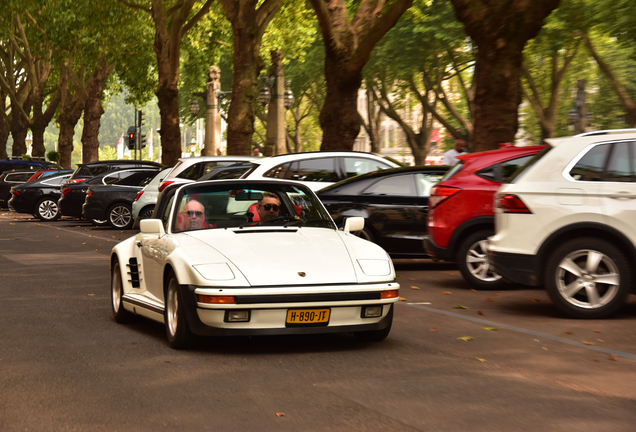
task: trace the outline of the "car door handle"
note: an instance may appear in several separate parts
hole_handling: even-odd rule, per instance
[[[142,247],[142,243],[139,241],[137,241],[136,244],[136,246],[140,248]]]
[[[609,194],[609,197],[613,199],[621,199],[625,200],[630,199],[635,199],[636,195],[632,194],[629,193],[631,192],[625,191],[620,191],[613,193]]]

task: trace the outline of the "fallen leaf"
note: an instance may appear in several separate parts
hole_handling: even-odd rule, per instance
[[[448,273],[453,276],[456,274],[454,273]]]
[[[445,295],[451,295],[451,292],[445,291],[442,293]]]
[[[568,330],[569,331],[564,332],[567,334],[573,334],[573,332]]]
[[[601,362],[597,359],[592,360],[595,362]]]
[[[87,294],[90,296],[94,296],[94,294]]]
[[[535,342],[541,342],[537,339],[534,339]]]
[[[92,238],[93,237],[92,233],[90,236],[89,234],[89,238]]]
[[[457,305],[452,308],[457,309],[468,309],[470,308],[465,306],[459,305]]]
[[[471,289],[472,292],[477,292],[477,290],[475,289]]]
[[[85,245],[88,243],[85,242],[81,244]]]
[[[480,358],[475,358],[479,361],[482,362],[486,362],[486,359]]]
[[[540,302],[541,300],[536,298],[532,298],[531,301],[534,302]]]
[[[437,331],[436,328],[432,328],[431,327],[430,332],[436,332]]]
[[[595,339],[599,342],[604,342],[604,340],[599,339]]]
[[[401,277],[401,275],[397,274],[396,273],[396,277]]]
[[[593,332],[597,333],[601,333],[601,331],[599,330],[593,330]]]
[[[494,300],[490,297],[489,297],[484,300],[487,302],[493,302]]]
[[[417,290],[421,289],[419,287],[415,286],[411,286],[411,289]]]
[[[494,331],[498,330],[498,328],[492,327],[483,327],[482,329],[489,331]]]
[[[589,345],[595,345],[594,343],[586,341],[582,341],[584,344]]]
[[[277,418],[278,417],[282,417],[286,415],[285,414],[281,412],[280,413],[276,413]]]
[[[458,337],[457,340],[462,341],[472,341],[473,339],[473,338],[469,336],[464,336],[466,337]]]
[[[498,296],[500,295],[500,293],[496,293],[493,295]]]
[[[618,358],[616,354],[609,354],[608,359],[612,361],[618,361]]]
[[[483,315],[485,314],[481,311],[478,311],[477,314],[479,315]]]
[[[545,347],[542,347],[542,349],[547,351],[549,350]]]
[[[400,297],[399,296],[399,301],[408,301],[406,298]]]

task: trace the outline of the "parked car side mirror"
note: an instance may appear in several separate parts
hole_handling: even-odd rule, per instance
[[[161,237],[166,234],[162,222],[160,219],[144,219],[140,221],[140,232],[144,234],[155,234]]]
[[[350,217],[345,220],[344,228],[344,232],[348,233],[349,232],[355,231],[359,231],[363,229],[365,224],[365,221],[363,217]]]

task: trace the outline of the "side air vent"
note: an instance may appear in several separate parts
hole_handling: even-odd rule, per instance
[[[129,259],[129,263],[125,265],[130,269],[127,273],[131,279],[127,281],[131,283],[133,288],[140,288],[140,276],[137,259],[133,257]]]

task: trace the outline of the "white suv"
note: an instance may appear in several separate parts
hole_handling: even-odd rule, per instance
[[[254,166],[240,178],[245,179],[269,179],[273,178],[299,181],[316,191],[340,181],[354,176],[384,169],[400,167],[400,165],[392,160],[382,156],[371,153],[348,151],[331,152],[320,151],[316,152],[293,153],[252,160]]]
[[[636,130],[592,132],[569,138],[546,140],[549,146],[531,160],[510,183],[501,187],[495,198],[495,235],[489,238],[489,260],[500,274],[515,282],[538,286],[544,284],[553,302],[568,315],[581,318],[600,318],[612,314],[624,303],[627,295],[634,290],[633,264],[636,260]]]

